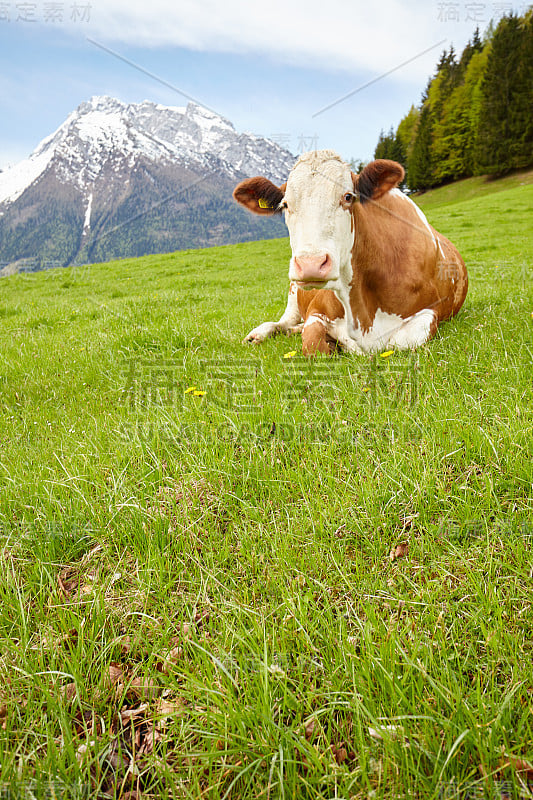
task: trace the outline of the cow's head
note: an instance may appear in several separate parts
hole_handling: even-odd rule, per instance
[[[292,250],[289,272],[289,279],[302,288],[321,288],[337,290],[348,286],[352,279],[351,255],[357,227],[354,220],[356,204],[375,201],[403,179],[404,170],[397,162],[385,160],[372,161],[359,175],[355,175],[350,168],[333,150],[311,151],[301,156],[290,173],[286,183],[279,187],[263,177],[251,178],[240,183],[233,192],[236,200],[254,213],[266,215],[284,212]]]

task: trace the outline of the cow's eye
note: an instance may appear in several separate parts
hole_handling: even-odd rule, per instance
[[[287,210],[288,208],[286,201],[282,201],[279,206],[280,210]]]
[[[354,196],[352,193],[348,192],[343,196],[343,202],[347,203],[348,204],[352,202],[354,198]]]

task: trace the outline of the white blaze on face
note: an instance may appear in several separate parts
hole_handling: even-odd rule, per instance
[[[288,278],[306,288],[317,286],[330,289],[339,288],[341,281],[346,287],[351,281],[351,257],[354,235],[350,209],[344,199],[348,193],[353,194],[354,186],[350,168],[333,150],[312,151],[302,155],[289,175],[284,199],[286,223],[289,231],[292,254]]]

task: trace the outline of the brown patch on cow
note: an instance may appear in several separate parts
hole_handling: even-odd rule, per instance
[[[272,215],[276,213],[281,213],[279,206],[285,193],[286,184],[278,187],[266,178],[261,176],[257,176],[248,179],[239,183],[233,192],[233,196],[236,201],[252,212],[261,215]]]
[[[355,204],[352,212],[355,220],[356,234],[352,255],[353,277],[350,292],[350,301],[354,318],[358,319],[363,335],[372,327],[377,309],[406,318],[425,308],[435,310],[436,317],[430,331],[430,337],[434,335],[439,322],[457,313],[465,297],[468,284],[464,262],[455,247],[444,237],[425,226],[411,202],[398,196],[385,193],[378,202]],[[445,257],[440,254],[433,236],[440,241]]]
[[[298,288],[297,293],[297,300],[300,313],[304,321],[311,315],[318,315],[323,316],[330,320],[338,318],[343,318],[345,314],[343,305],[337,298],[333,291],[322,289],[307,290]]]
[[[297,287],[297,298],[298,306],[302,319],[305,321],[308,315],[308,310],[309,306],[312,301],[316,296],[320,290],[313,289],[311,290],[305,290]]]
[[[449,296],[449,301],[443,309],[441,319],[446,319],[457,314],[464,302],[468,289],[468,276],[464,261],[453,244],[445,237],[432,228],[433,233],[440,243],[440,249],[438,255],[436,272],[437,276],[445,286]]]
[[[311,356],[319,352],[326,354],[332,354],[334,345],[330,338],[328,338],[324,324],[317,320],[311,324],[304,327],[302,333],[302,351],[304,355]]]
[[[299,288],[297,298],[300,313],[305,322],[312,316],[318,316],[326,322],[345,317],[344,307],[331,290],[305,290]],[[302,347],[304,355],[313,355],[318,352],[330,354],[335,350],[336,342],[327,332],[324,324],[318,320],[308,325],[304,325],[302,333]]]
[[[389,191],[397,186],[405,178],[405,170],[400,164],[394,161],[386,159],[378,159],[367,165],[359,175],[355,176],[355,187],[360,197],[361,204],[364,204],[371,200],[377,200]]]

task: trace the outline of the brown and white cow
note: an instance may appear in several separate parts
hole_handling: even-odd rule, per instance
[[[463,260],[454,246],[431,226],[422,212],[397,186],[405,178],[401,164],[388,160],[375,160],[356,176],[334,151],[324,150],[303,154],[290,172],[287,182],[279,187],[263,177],[251,178],[240,183],[234,190],[234,199],[254,213],[270,215],[284,211],[292,252],[289,271],[290,288],[286,310],[278,322],[265,322],[250,332],[244,341],[259,342],[278,332],[302,329],[304,353],[329,352],[337,345],[349,352],[362,353],[392,348],[405,349],[418,347],[433,336],[440,322],[456,314],[463,304],[468,288],[467,272]]]

